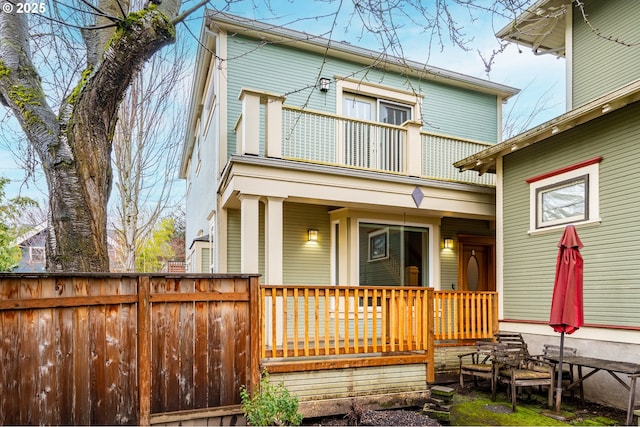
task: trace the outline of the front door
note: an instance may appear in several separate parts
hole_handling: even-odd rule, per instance
[[[467,291],[496,291],[495,278],[495,239],[491,237],[477,236],[458,236],[459,254],[459,284],[460,290]]]

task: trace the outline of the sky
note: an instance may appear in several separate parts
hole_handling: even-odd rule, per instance
[[[477,12],[471,16],[465,8],[452,9],[462,33],[468,41],[468,51],[464,51],[445,38],[441,47],[436,43],[429,43],[430,37],[418,27],[410,23],[406,15],[414,12],[403,9],[393,13],[399,24],[398,34],[404,55],[411,60],[518,88],[522,91],[517,98],[512,98],[504,108],[506,112],[513,106],[516,115],[527,117],[531,111],[538,111],[537,102],[542,96],[545,109],[539,112],[526,128],[540,124],[565,112],[565,60],[549,55],[536,56],[527,48],[511,45],[495,58],[491,71],[487,73],[480,53],[486,58],[500,46],[493,34],[509,23],[508,19]],[[226,1],[212,0],[210,7],[225,7],[224,11],[249,18],[287,26],[313,35],[321,34],[329,38],[328,32],[333,28],[330,37],[334,40],[349,42],[353,45],[379,51],[381,46],[370,33],[364,32],[357,18],[353,18],[353,0],[254,0]],[[32,197],[44,205],[46,200],[46,185],[41,173],[36,183],[29,181],[24,183],[25,171],[16,164],[14,155],[5,147],[0,147],[0,175],[10,178],[11,183],[6,190],[6,196],[10,198],[19,194]],[[197,48],[197,43],[193,36],[199,36],[202,22],[202,12],[198,12],[187,21],[190,32],[180,27],[177,34],[184,37],[194,53]],[[186,184],[179,182],[174,189],[178,192],[183,192]],[[0,106],[0,120],[8,114],[7,110]],[[436,0],[421,0],[428,7]],[[19,131],[13,147],[19,144]]]

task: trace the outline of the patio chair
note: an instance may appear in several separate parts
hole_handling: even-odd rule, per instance
[[[516,412],[516,403],[518,387],[544,386],[548,386],[548,405],[549,409],[553,406],[554,364],[541,359],[529,356],[522,347],[511,347],[505,344],[499,344],[494,347],[493,355],[494,369],[494,378],[493,383],[495,386],[492,391],[492,399],[496,400],[496,394],[497,384],[501,382],[509,385],[508,391],[511,396],[512,406],[512,410]]]
[[[518,348],[522,349],[525,355],[529,356],[527,345],[524,339],[520,333],[504,332],[499,332],[494,335],[494,337],[497,343],[502,344],[510,348]]]
[[[464,375],[468,375],[472,377],[475,386],[477,387],[477,377],[491,380],[493,390],[493,369],[492,356],[494,343],[490,341],[477,341],[475,351],[458,355],[459,359],[460,382],[460,386],[464,388]]]

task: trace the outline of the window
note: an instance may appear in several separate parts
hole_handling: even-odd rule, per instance
[[[567,224],[572,224],[599,221],[599,164],[602,158],[596,158],[526,180],[530,185],[530,231],[545,229],[556,226],[563,226]]]
[[[358,235],[359,255],[359,284],[369,286],[427,286],[429,282],[429,228],[403,225],[380,224],[360,222]]]
[[[390,101],[357,95],[350,93],[345,93],[343,100],[343,115],[356,120],[346,120],[344,126],[344,159],[348,165],[398,172],[404,171],[405,143],[405,129],[396,128],[412,118],[412,106]],[[379,126],[372,123],[377,118],[377,122],[385,124]]]
[[[29,263],[44,263],[45,261],[45,248],[43,247],[30,247],[29,250],[30,252]]]
[[[383,101],[379,101],[379,121],[384,123],[396,125],[401,125],[406,121],[411,119],[411,107],[405,105]]]

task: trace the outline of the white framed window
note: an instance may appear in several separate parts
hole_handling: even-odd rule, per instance
[[[530,190],[530,233],[543,230],[566,226],[568,224],[580,224],[600,221],[599,212],[599,166],[602,158],[598,157],[551,172],[528,179]]]

